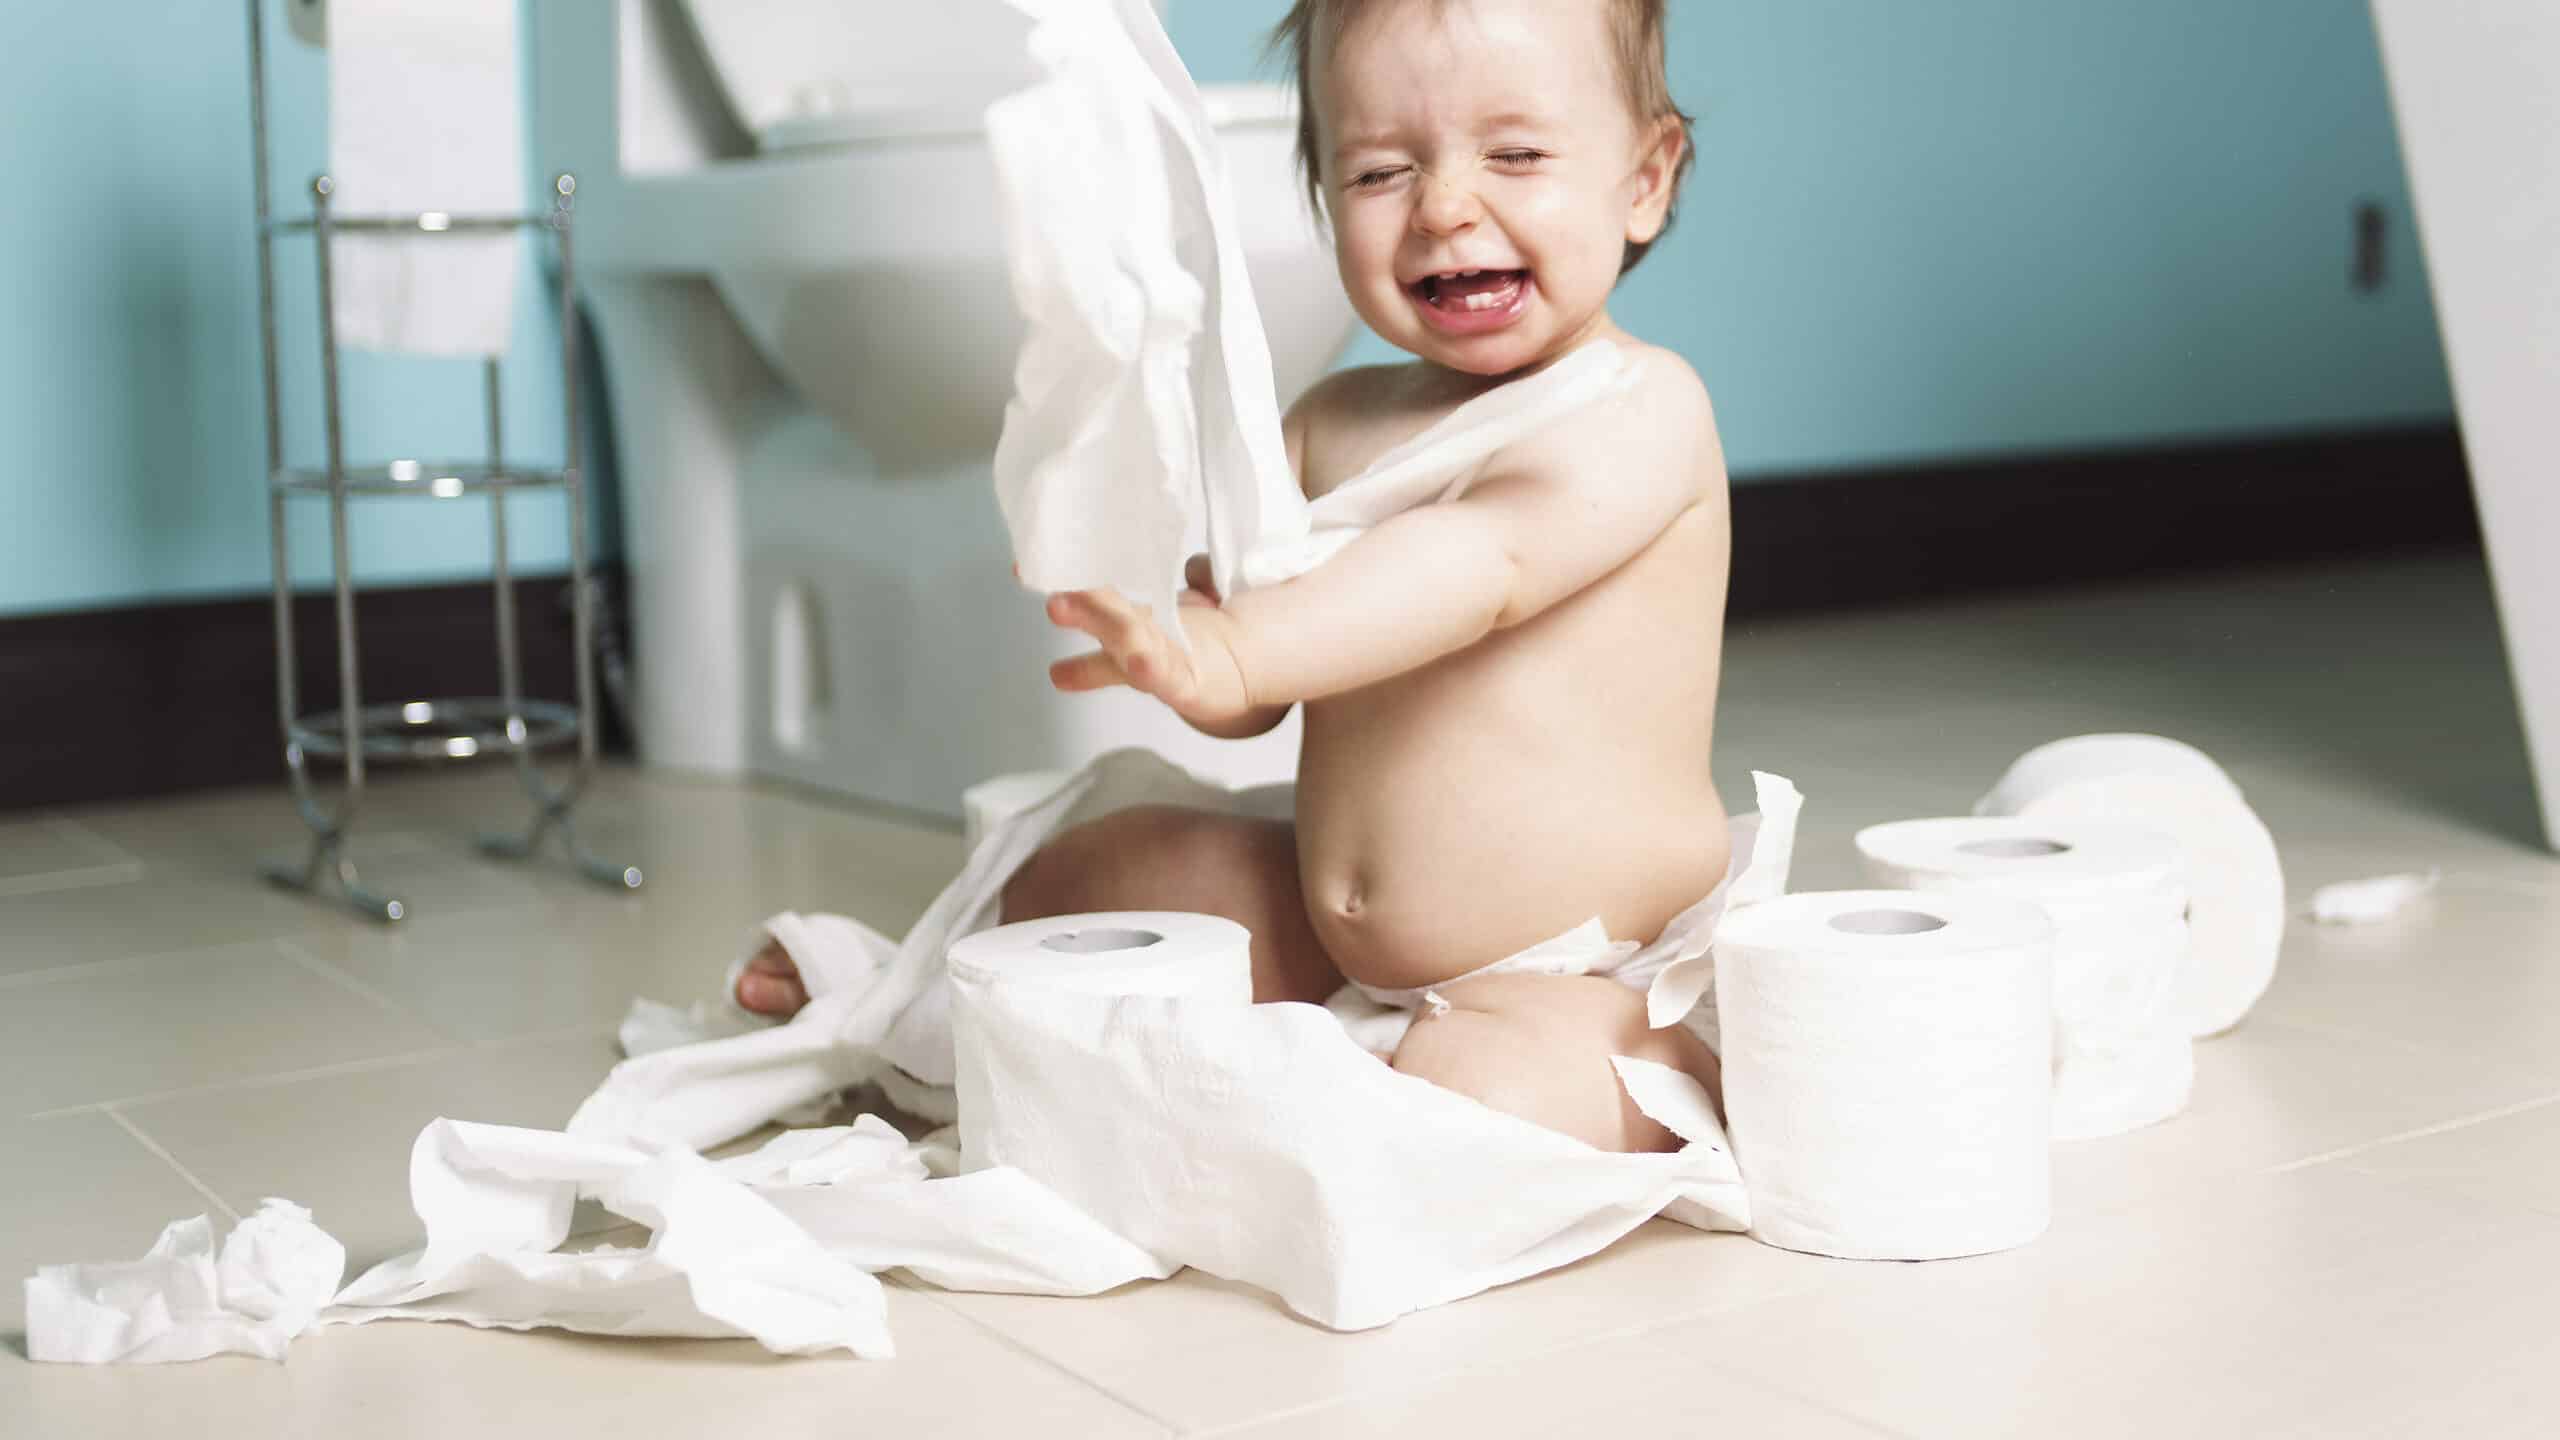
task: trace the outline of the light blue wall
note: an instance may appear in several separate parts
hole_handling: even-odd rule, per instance
[[[2056,447],[2442,418],[2452,409],[2363,0],[1674,0],[1674,89],[1701,120],[1701,160],[1680,226],[1622,292],[1620,320],[1692,357],[1715,391],[1736,469],[1745,473]],[[1,177],[17,204],[0,231],[0,615],[257,590],[267,577],[243,12],[231,0],[0,3]],[[473,367],[357,356],[347,366],[350,454],[469,456],[481,445]],[[486,510],[475,501],[360,506],[354,552],[366,578],[397,582],[476,576],[486,560]],[[531,458],[558,455],[557,334],[529,254],[509,382],[512,448]],[[324,163],[322,59],[286,37],[270,23],[279,203]],[[1175,0],[1172,31],[1203,80],[1246,79],[1282,0]],[[290,455],[307,463],[319,450],[315,316],[307,247],[285,247],[280,275]],[[2348,292],[2349,210],[2366,195],[2391,207],[2394,284],[2373,299]],[[532,568],[565,563],[557,502],[520,501],[520,560]],[[295,547],[306,582],[325,577],[321,506],[301,505]]]
[[[264,590],[269,571],[251,189],[246,14],[238,0],[107,0],[89,4],[0,4],[0,85],[11,119],[0,131],[0,172],[13,212],[0,227],[0,615]],[[349,458],[469,458],[484,450],[480,370],[475,365],[352,354],[343,366]],[[356,507],[352,546],[361,578],[392,583],[480,575],[488,562],[487,506],[466,500],[380,502]],[[320,54],[290,39],[272,3],[267,34],[276,203],[307,210],[306,180],[325,167],[326,72]],[[510,453],[556,463],[560,448],[558,329],[528,250],[506,389]],[[278,292],[289,462],[316,464],[322,452],[316,302],[309,241],[279,241]],[[558,496],[513,501],[510,517],[520,564],[555,571],[566,565],[566,535]],[[325,501],[296,501],[293,552],[305,583],[327,580]]]
[[[1736,471],[1796,470],[1951,456],[2448,418],[2453,408],[2365,0],[1672,0],[1673,92],[1697,118],[1700,156],[1677,229],[1627,282],[1614,309],[1622,325],[1687,354],[1711,385]],[[1204,80],[1246,80],[1282,0],[1176,0],[1169,25]],[[2372,298],[2350,291],[2351,212],[2364,196],[2389,207],[2392,283]],[[1367,337],[1353,359],[1394,357]]]

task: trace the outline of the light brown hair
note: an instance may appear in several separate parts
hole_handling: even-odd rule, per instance
[[[1672,195],[1661,233],[1667,233],[1676,210],[1679,192],[1695,156],[1692,117],[1680,110],[1670,95],[1666,67],[1667,0],[1597,0],[1605,10],[1623,90],[1640,131],[1668,118],[1679,121],[1682,154],[1670,181]],[[1320,41],[1339,35],[1380,0],[1295,0],[1289,12],[1274,30],[1267,47],[1272,54],[1286,53],[1292,61],[1300,108],[1297,139],[1298,159],[1310,199],[1320,214],[1326,211],[1313,91],[1314,68]],[[1651,248],[1652,242],[1628,242],[1620,274],[1632,270]],[[1445,8],[1449,0],[1430,0],[1436,7]]]

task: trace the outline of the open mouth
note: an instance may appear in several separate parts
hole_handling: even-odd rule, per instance
[[[1472,269],[1427,276],[1406,288],[1419,309],[1432,325],[1447,332],[1464,334],[1479,333],[1508,325],[1522,314],[1532,286],[1531,273],[1524,269]]]
[[[1505,309],[1516,303],[1528,279],[1527,270],[1473,270],[1426,277],[1414,287],[1425,304],[1448,313],[1472,314]]]

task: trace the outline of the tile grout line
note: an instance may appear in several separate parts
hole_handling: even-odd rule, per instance
[[[43,1120],[104,1112],[116,1107],[149,1105],[189,1097],[282,1086],[312,1080],[372,1073],[464,1053],[462,1047],[447,1045],[432,1049],[338,1062],[297,1070],[237,1078],[161,1091],[140,1093],[25,1113],[25,1120]]]
[[[1345,1405],[1376,1399],[1411,1387],[1411,1382],[1436,1383],[1498,1373],[1511,1366],[1568,1356],[1594,1346],[1619,1342],[1683,1325],[1725,1317],[1764,1304],[1800,1298],[1829,1288],[1829,1279],[1816,1279],[1801,1287],[1695,1309],[1579,1335],[1566,1342],[1496,1362],[1464,1364],[1418,1376],[1408,1376],[1396,1385],[1373,1385],[1187,1434],[1204,1438],[1227,1435],[1256,1427],[1315,1415]],[[1776,1386],[1736,1372],[1724,1372],[1762,1390],[1873,1429],[1873,1422],[1850,1416]],[[1899,1432],[1884,1430],[1879,1433],[1898,1436]]]
[[[46,871],[0,879],[0,898],[20,898],[137,883],[147,878],[147,869],[140,862],[114,862],[105,864]]]
[[[945,1303],[929,1285],[913,1284],[894,1276],[890,1282],[995,1340],[1004,1347],[1029,1358],[1039,1365],[1065,1376],[1077,1385],[1095,1393],[1159,1428],[1168,1436],[1183,1436],[1202,1433],[1190,1431],[1042,1352],[958,1307]]]
[[[236,1225],[243,1218],[208,1185],[111,1104],[100,1111],[150,1153],[165,1163],[231,1222]]]
[[[2440,1061],[2453,1061],[2487,1071],[2505,1072],[2503,1063],[2484,1061],[2471,1054],[2414,1041],[2393,1033],[2363,1030],[2329,1021],[2288,1016],[2260,1016],[2253,1013],[2243,1023],[2327,1039],[2388,1048],[2406,1056],[2418,1056]],[[2217,1035],[2197,1041],[2204,1045],[2222,1037]],[[2235,1028],[2222,1034],[2237,1033]],[[2507,1078],[2524,1078],[2513,1074]]]
[[[2336,1148],[2332,1150],[2269,1167],[2263,1173],[2273,1175],[2287,1174],[2344,1159],[2384,1147],[2446,1133],[2560,1104],[2560,1094],[2515,1103],[2467,1116]]]
[[[224,951],[242,951],[264,946],[286,946],[293,937],[270,934],[251,934],[235,939],[122,954],[23,971],[0,973],[0,990],[53,983],[120,966],[149,964]]]
[[[319,958],[288,937],[274,937],[270,943],[286,958],[305,970],[332,983],[396,1016],[417,1022],[443,1039],[459,1043],[458,1039],[379,988]]]

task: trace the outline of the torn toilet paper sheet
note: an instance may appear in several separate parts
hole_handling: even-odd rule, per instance
[[[1056,832],[1125,808],[1156,804],[1267,817],[1290,815],[1292,790],[1284,786],[1235,791],[1197,778],[1148,751],[1115,751],[1041,794],[1026,786],[1010,792],[1020,810],[986,815],[987,830],[959,875],[900,942],[846,917],[784,914],[764,926],[798,964],[812,1002],[784,1024],[629,1056],[569,1122],[574,1133],[699,1149],[722,1143],[863,1083],[879,1083],[900,1108],[945,1124],[954,1117],[950,988],[942,960],[953,943],[995,923],[1005,881]],[[1486,969],[1605,975],[1645,991],[1655,1028],[1685,1021],[1714,1044],[1710,942],[1723,912],[1785,893],[1802,795],[1784,778],[1754,774],[1760,813],[1733,821],[1735,864],[1730,880],[1640,947],[1613,940],[1594,921]],[[1327,1006],[1365,1049],[1391,1051],[1420,1004],[1419,992],[1382,1001],[1348,985]],[[632,1027],[654,1039],[668,1032],[669,1007],[643,1001],[645,1022]],[[715,1017],[706,1033],[730,1019],[717,999],[697,1011]]]
[[[423,1129],[412,1151],[411,1197],[428,1235],[423,1249],[382,1263],[339,1290],[346,1253],[298,1207],[273,1199],[225,1239],[217,1262],[206,1217],[174,1223],[142,1261],[46,1267],[26,1283],[29,1356],[37,1361],[154,1364],[239,1352],[278,1360],[307,1328],[395,1319],[448,1321],[501,1329],[557,1328],[599,1335],[753,1339],[779,1354],[891,1355],[884,1293],[873,1272],[904,1268],[934,1283],[1010,1293],[1084,1295],[1172,1272],[1015,1170],[991,1169],[952,1179],[926,1179],[925,1153],[873,1116],[847,1128],[788,1132],[751,1154],[713,1162],[679,1149],[650,1153],[559,1133],[440,1120]],[[583,1193],[653,1231],[647,1245],[563,1252],[573,1206]]]
[[[1108,754],[992,829],[902,940],[894,941],[851,918],[785,915],[765,925],[798,964],[812,1001],[786,1023],[727,1038],[631,1056],[616,1067],[569,1121],[572,1133],[702,1149],[736,1138],[799,1108],[868,1081],[896,1084],[900,1075],[947,1092],[952,1078],[947,986],[940,984],[950,944],[995,922],[1005,881],[1057,831],[1119,809],[1150,804],[1241,806],[1253,798],[1199,780],[1149,752],[1131,750]]]
[[[1029,42],[1043,80],[989,108],[987,123],[1002,197],[1011,283],[1027,328],[995,463],[995,482],[1024,586],[1043,593],[1110,587],[1171,617],[1186,556],[1205,546],[1220,595],[1286,581],[1317,567],[1370,528],[1411,507],[1452,498],[1487,457],[1565,415],[1634,388],[1642,362],[1614,342],[1594,342],[1532,376],[1487,391],[1310,505],[1287,458],[1266,335],[1251,291],[1218,139],[1206,107],[1146,0],[1007,0],[1036,22]]]
[[[1025,586],[1042,593],[1112,587],[1170,618],[1187,554],[1205,543],[1222,593],[1231,593],[1237,557],[1270,540],[1304,533],[1303,502],[1285,448],[1265,332],[1253,299],[1219,144],[1205,106],[1146,0],[1007,0],[1034,21],[1029,47],[1044,79],[990,107],[986,123],[996,166],[1014,296],[1028,327],[995,461],[996,485]]]
[[[826,1143],[803,1140],[773,1163],[723,1168],[684,1149],[648,1150],[543,1131],[438,1120],[422,1132],[412,1152],[411,1195],[427,1235],[424,1249],[377,1265],[345,1288],[320,1323],[365,1323],[390,1318],[451,1320],[488,1328],[561,1328],[592,1334],[752,1338],[777,1353],[810,1354],[841,1348],[870,1358],[891,1355],[885,1296],[873,1276],[828,1252],[755,1192],[753,1178],[777,1179]],[[582,1191],[654,1232],[645,1246],[564,1253],[573,1208]],[[833,1174],[859,1175],[884,1165],[878,1146],[835,1145]]]
[[[1786,894],[1803,797],[1791,781],[1754,771],[1758,815],[1750,824],[1749,864],[1734,877],[1723,897],[1723,911],[1734,911],[1764,903]],[[1662,958],[1647,987],[1648,1021],[1656,1029],[1685,1021],[1711,1046],[1721,1051],[1715,994],[1715,966],[1711,948],[1715,929],[1691,930],[1691,940]],[[1743,819],[1735,820],[1736,856],[1742,855]],[[1671,928],[1679,931],[1690,917],[1684,915]]]
[[[2354,925],[2377,924],[2389,919],[2411,904],[2433,891],[2441,883],[2441,870],[2422,873],[2405,873],[2332,884],[2316,890],[2309,910],[2315,922],[2331,925]]]
[[[1585,408],[1631,392],[1643,374],[1642,361],[1613,341],[1591,341],[1539,372],[1481,393],[1306,506],[1306,533],[1300,538],[1273,535],[1241,558],[1237,570],[1246,587],[1278,584],[1313,570],[1374,527],[1411,508],[1460,498],[1490,456]]]
[[[217,1255],[208,1216],[172,1222],[144,1256],[135,1261],[44,1266],[24,1283],[27,1353],[34,1361],[88,1363],[174,1363],[234,1352],[278,1359],[335,1294],[346,1262],[343,1247],[313,1225],[308,1210],[271,1198],[227,1236]]]
[[[1190,1265],[1267,1289],[1317,1323],[1353,1329],[1580,1258],[1657,1213],[1705,1228],[1738,1226],[1747,1210],[1702,1088],[1622,1065],[1618,1074],[1640,1107],[1691,1143],[1675,1157],[1603,1153],[1394,1071],[1365,1051],[1326,1008],[1252,1005],[1244,940],[1203,955],[1178,946],[1153,952],[1163,970],[1124,975],[1102,999],[1056,989],[1072,967],[1046,950],[1031,957],[1031,980],[963,1006],[959,954],[988,939],[1004,880],[1054,832],[1130,805],[1155,803],[1234,811],[1285,806],[1285,791],[1230,792],[1134,750],[1107,757],[1009,816],[993,817],[960,876],[901,943],[846,921],[791,917],[771,928],[787,949],[823,942],[844,951],[808,968],[813,1003],[774,1029],[626,1059],[571,1120],[571,1132],[618,1143],[704,1147],[864,1079],[907,1090],[961,1119],[964,1163],[1012,1165],[1160,1267]],[[1782,891],[1800,795],[1779,777],[1758,777],[1766,815],[1733,882],[1633,956],[1595,924],[1527,953],[1547,973],[1665,973],[1703,958],[1726,903]],[[970,1020],[1000,1029],[975,1115],[960,1061]],[[988,1152],[970,1146],[969,1134],[1002,1114],[1011,1140]],[[1167,917],[1157,928],[1198,923],[1243,932],[1209,917]],[[1140,979],[1176,982],[1177,997],[1139,989]],[[1203,1186],[1221,1191],[1218,1205],[1196,1204]],[[966,1276],[957,1259],[938,1273]]]
[[[1200,915],[1136,913],[1058,917],[1003,927],[959,942],[950,955],[962,1153],[969,1164],[1016,1168],[1145,1252],[1270,1292],[1303,1317],[1334,1329],[1364,1329],[1568,1263],[1600,1250],[1658,1213],[1704,1228],[1741,1229],[1750,1212],[1707,1092],[1688,1074],[1619,1057],[1615,1074],[1639,1106],[1687,1144],[1674,1154],[1624,1154],[1597,1149],[1378,1063],[1315,1005],[1253,1004],[1248,932],[1232,922]]]

